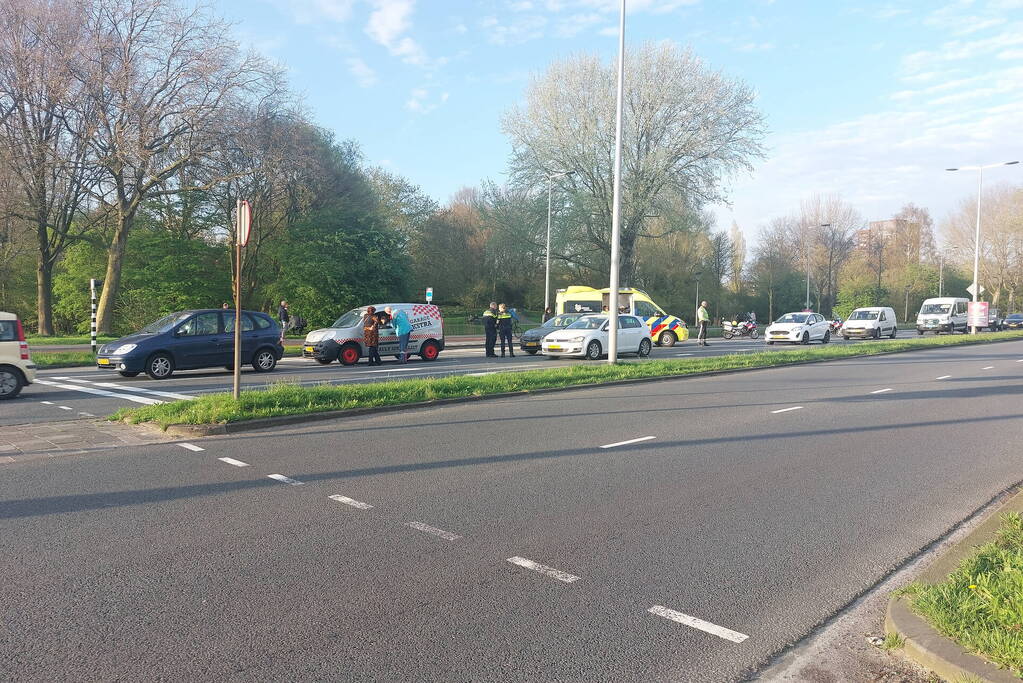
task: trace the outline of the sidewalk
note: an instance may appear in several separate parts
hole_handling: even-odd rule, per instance
[[[172,437],[146,428],[104,421],[72,420],[66,421],[4,426],[0,433],[0,465],[38,459],[81,454],[106,449],[172,441]]]

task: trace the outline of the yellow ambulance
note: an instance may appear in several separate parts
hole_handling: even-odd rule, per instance
[[[618,298],[619,311],[635,315],[645,320],[650,330],[651,339],[660,346],[673,346],[676,342],[688,340],[689,334],[686,323],[677,317],[667,314],[644,291],[634,288],[620,288]],[[556,314],[583,313],[600,313],[607,310],[610,296],[610,288],[597,289],[584,286],[572,286],[556,291]]]

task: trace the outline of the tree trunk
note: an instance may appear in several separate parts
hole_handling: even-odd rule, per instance
[[[37,266],[37,330],[40,335],[53,336],[54,332],[52,316],[52,265],[47,255],[41,254]]]
[[[133,223],[134,213],[119,213],[117,223],[112,241],[108,249],[108,261],[97,311],[97,333],[108,335],[112,333],[113,311],[119,292],[120,279],[128,234]]]

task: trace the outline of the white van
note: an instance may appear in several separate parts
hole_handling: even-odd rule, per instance
[[[16,398],[24,386],[31,384],[35,379],[36,365],[32,362],[22,323],[15,314],[0,311],[0,400]]]
[[[926,331],[954,333],[956,331],[968,332],[968,299],[955,297],[925,299],[917,316],[916,328],[919,335],[923,335]]]
[[[308,332],[303,344],[303,357],[312,358],[324,365],[337,360],[344,365],[353,365],[368,353],[364,343],[362,320],[369,305],[347,311],[330,327]],[[408,355],[418,355],[425,361],[435,360],[444,348],[443,320],[439,307],[431,304],[393,303],[371,304],[378,313],[389,307],[394,311],[403,310],[413,327],[407,350]],[[398,355],[398,340],[393,327],[380,327],[378,352],[381,356]]]
[[[897,334],[897,319],[894,309],[890,307],[866,307],[855,309],[843,324],[841,328],[841,334],[844,339],[848,340],[853,337],[878,339],[884,336],[895,338]]]

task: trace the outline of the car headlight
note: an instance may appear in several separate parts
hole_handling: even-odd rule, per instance
[[[570,338],[566,341],[573,343],[581,343],[585,340],[585,336],[577,336],[575,337]]]
[[[120,355],[128,353],[135,349],[138,345],[131,343],[129,344],[124,344],[120,346],[113,351],[112,355]]]

